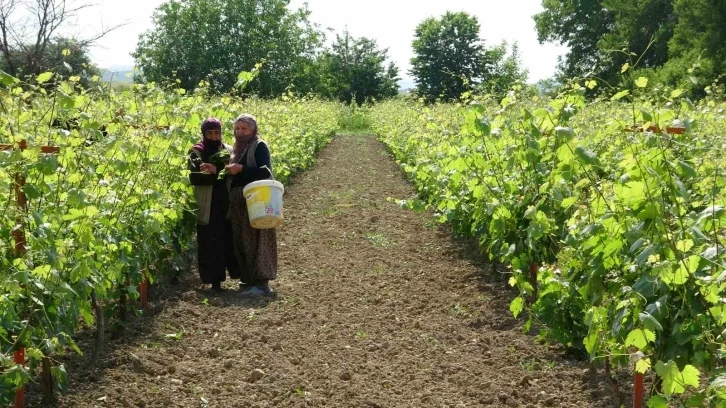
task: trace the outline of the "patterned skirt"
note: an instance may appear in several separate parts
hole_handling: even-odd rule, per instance
[[[250,225],[246,202],[242,188],[233,188],[230,192],[230,208],[234,248],[234,254],[237,260],[241,275],[240,281],[249,284],[257,284],[269,280],[277,279],[278,264],[276,230],[272,229],[259,230],[254,228]]]

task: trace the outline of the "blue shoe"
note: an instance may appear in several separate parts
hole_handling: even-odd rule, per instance
[[[241,293],[244,296],[265,296],[270,297],[275,295],[275,291],[268,286],[263,286],[257,285],[259,286],[253,286],[243,290]]]
[[[251,286],[241,291],[242,296],[260,296],[264,295],[264,291],[257,286]]]
[[[269,286],[267,285],[263,285],[265,286],[258,286],[259,289],[263,292],[264,296],[271,297],[272,297],[276,296],[276,292]]]

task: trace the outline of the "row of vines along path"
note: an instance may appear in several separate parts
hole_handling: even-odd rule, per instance
[[[473,246],[454,238],[446,228],[435,224],[431,213],[412,213],[387,200],[412,198],[415,193],[383,146],[371,136],[339,136],[322,152],[315,168],[293,179],[285,193],[286,223],[279,231],[280,278],[273,284],[279,295],[274,299],[250,299],[240,296],[234,281],[225,282],[228,290],[220,295],[201,289],[194,268],[178,284],[157,290],[149,308],[112,341],[93,369],[84,368],[82,357],[69,360],[70,392],[60,398],[60,407],[395,407],[617,407],[631,402],[620,397],[600,372],[590,372],[588,362],[570,356],[561,348],[537,344],[534,335],[521,333],[522,322],[513,319],[508,309],[513,293],[507,286],[506,268],[493,271]]]

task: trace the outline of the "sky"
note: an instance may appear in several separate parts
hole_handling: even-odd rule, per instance
[[[325,29],[329,28],[339,33],[347,28],[352,36],[374,38],[380,48],[388,48],[388,56],[399,68],[403,86],[412,83],[407,72],[410,68],[409,60],[413,56],[411,46],[415,27],[427,17],[439,17],[447,11],[465,11],[477,17],[481,26],[481,36],[490,47],[505,40],[509,43],[518,42],[523,65],[529,72],[529,83],[554,75],[558,57],[567,51],[565,47],[547,43],[543,45],[538,42],[532,16],[541,10],[541,0],[363,0],[291,0],[290,7],[298,8],[306,1],[311,12],[310,19]],[[136,47],[139,34],[151,28],[153,10],[165,0],[94,0],[95,6],[83,11],[72,30],[75,34],[90,35],[105,27],[126,24],[101,39],[91,51],[92,60],[102,68],[109,68],[134,65],[130,54]],[[329,39],[334,38],[336,34],[325,32]]]

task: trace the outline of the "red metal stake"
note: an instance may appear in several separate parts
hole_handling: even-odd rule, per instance
[[[633,408],[642,408],[644,400],[644,376],[642,373],[636,372],[634,380],[634,389],[633,404]]]
[[[25,388],[22,387],[16,390],[14,402],[14,408],[23,408],[25,404],[24,401],[25,392]],[[25,348],[20,348],[14,352],[14,360],[15,364],[24,364],[25,360]]]
[[[685,134],[686,128],[682,127],[666,127],[665,132],[669,134]],[[651,124],[647,130],[656,133],[660,133],[664,130],[659,127]],[[635,129],[629,128],[625,128],[624,131],[629,132],[644,132],[645,130],[641,127]]]

